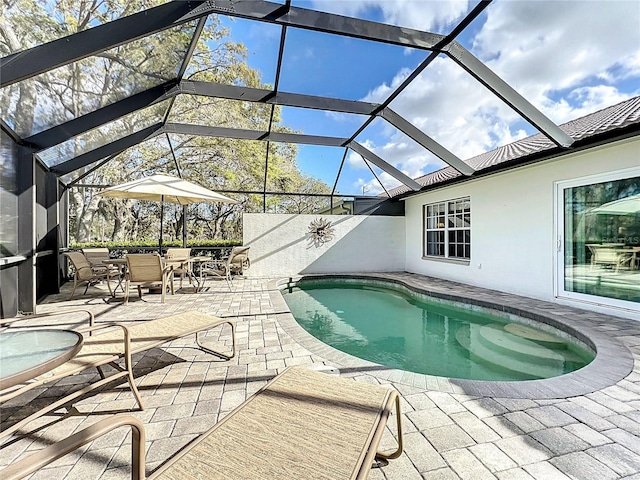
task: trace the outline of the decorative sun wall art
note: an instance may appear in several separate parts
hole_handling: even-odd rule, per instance
[[[330,221],[321,217],[316,219],[311,222],[308,228],[311,237],[315,244],[321,245],[329,241],[333,240],[334,236],[334,231]]]

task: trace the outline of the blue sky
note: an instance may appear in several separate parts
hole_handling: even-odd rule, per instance
[[[456,39],[552,120],[560,124],[640,94],[640,1],[535,1],[496,0]],[[441,55],[390,105],[394,110],[461,158],[466,159],[537,132],[514,112],[449,59]],[[279,90],[381,103],[426,56],[428,52],[331,35],[288,28]],[[411,0],[294,0],[292,5],[445,34],[475,6],[475,2]],[[377,118],[356,140],[413,178],[442,167],[441,162],[384,121]],[[281,30],[278,26],[224,17],[222,23],[231,30],[231,38],[247,45],[249,65],[260,71],[264,83],[273,85]],[[282,124],[307,134],[350,137],[364,121],[364,117],[288,108],[282,111]],[[344,150],[300,145],[297,163],[304,172],[333,186]],[[383,189],[357,154],[350,152],[338,183],[338,192],[345,194],[379,194]],[[374,167],[374,171],[387,189],[399,182]]]

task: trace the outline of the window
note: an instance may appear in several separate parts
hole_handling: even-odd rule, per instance
[[[470,215],[471,209],[469,197],[460,199],[426,205],[424,207],[424,256],[433,256],[446,258],[470,260],[471,232],[470,226],[471,222]]]

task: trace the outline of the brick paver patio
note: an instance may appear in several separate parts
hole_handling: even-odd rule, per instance
[[[130,412],[145,423],[147,435],[147,473],[153,471],[179,449],[212,426],[285,367],[296,364],[328,364],[340,368],[341,374],[365,382],[388,384],[402,393],[405,452],[400,458],[370,472],[372,480],[455,479],[640,479],[640,366],[635,362],[629,375],[589,393],[576,394],[569,380],[564,394],[561,383],[549,386],[554,395],[506,395],[505,387],[482,389],[443,378],[397,374],[383,369],[370,369],[310,342],[293,326],[287,323],[286,306],[277,301],[273,279],[235,279],[231,293],[223,282],[208,282],[204,292],[194,293],[185,288],[161,305],[159,294],[132,298],[128,306],[109,298],[102,285],[68,302],[69,286],[39,306],[38,313],[73,307],[89,308],[96,314],[96,323],[139,321],[194,310],[237,319],[238,356],[229,361],[218,360],[196,349],[192,336],[137,355],[134,370],[147,410]],[[88,395],[67,408],[33,421],[24,431],[5,440],[0,453],[0,468],[99,420],[134,407],[134,397],[124,383]],[[518,297],[400,273],[385,275],[391,278],[409,279],[460,294],[499,297],[501,302],[558,315],[578,327],[587,327],[617,345],[624,344],[636,360],[640,354],[640,323]],[[36,479],[129,479],[129,432],[120,428],[73,455],[61,459],[32,476]],[[88,372],[27,393],[2,405],[2,424],[10,425],[35,408],[83,384],[98,373]],[[616,355],[603,354],[593,375],[595,383],[604,385],[607,365],[615,371]],[[383,448],[393,448],[393,421],[383,440]],[[77,325],[81,316],[71,316],[65,322]],[[212,342],[229,340],[213,336]]]

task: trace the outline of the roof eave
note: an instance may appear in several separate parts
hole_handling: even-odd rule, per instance
[[[394,199],[402,200],[432,190],[455,184],[463,183],[481,177],[518,168],[540,162],[559,158],[582,151],[615,142],[638,136],[640,136],[640,123],[635,123],[624,127],[594,135],[575,141],[570,148],[564,148],[555,146],[546,150],[539,151],[528,155],[487,167],[481,170],[477,170],[472,176],[460,176],[424,186],[418,191],[405,192],[391,197]]]

